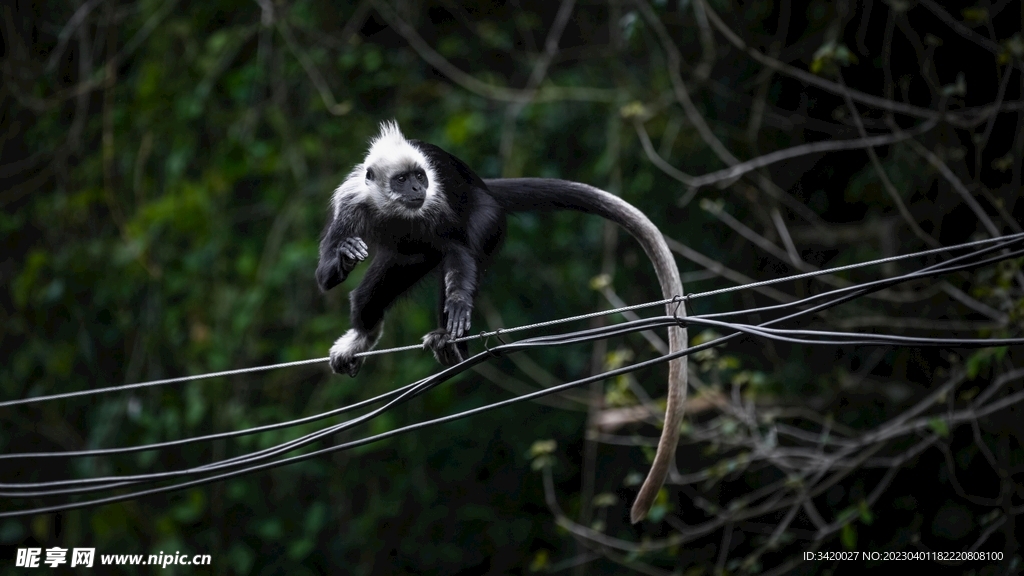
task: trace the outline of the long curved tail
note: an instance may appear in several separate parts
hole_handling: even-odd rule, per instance
[[[601,216],[620,225],[639,241],[655,268],[664,298],[682,297],[684,293],[676,263],[659,230],[641,211],[618,197],[597,188],[581,183],[555,179],[532,178],[484,179],[492,196],[502,208],[510,212],[556,210],[573,210]],[[670,361],[665,421],[652,467],[638,494],[631,511],[631,522],[636,523],[645,518],[666,478],[678,441],[688,380],[687,359],[682,357]],[[670,353],[682,351],[688,343],[686,329],[673,326],[668,329]],[[676,305],[670,304],[665,307],[669,315],[676,313]],[[685,316],[684,306],[678,306],[678,316]]]

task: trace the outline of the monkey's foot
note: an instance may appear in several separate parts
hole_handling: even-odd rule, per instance
[[[363,358],[349,357],[343,354],[336,354],[332,348],[329,361],[332,371],[337,374],[346,374],[352,377],[356,377],[363,363]]]
[[[453,338],[447,329],[439,328],[430,332],[423,337],[423,344],[425,349],[432,351],[437,361],[444,366],[453,366],[463,361],[463,357],[457,344],[450,342]]]
[[[333,372],[340,374],[347,374],[351,377],[356,377],[363,363],[363,358],[354,355],[373,347],[368,345],[368,338],[364,335],[355,330],[350,329],[334,343],[330,350],[330,358],[329,363]]]

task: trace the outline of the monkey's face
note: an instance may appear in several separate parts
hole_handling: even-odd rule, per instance
[[[389,183],[390,189],[393,195],[402,203],[407,207],[411,209],[418,209],[424,204],[428,184],[426,173],[417,167],[416,169],[405,172],[392,176]]]
[[[422,207],[426,199],[426,195],[429,183],[426,172],[418,166],[392,174],[385,182],[378,182],[384,179],[383,175],[371,168],[367,170],[367,184],[383,188],[388,199],[407,209],[415,211]]]

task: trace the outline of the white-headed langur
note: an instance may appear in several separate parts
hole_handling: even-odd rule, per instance
[[[430,143],[406,139],[395,122],[383,123],[363,162],[356,166],[332,195],[330,216],[321,240],[316,280],[324,292],[344,281],[358,263],[375,253],[362,281],[350,294],[351,310],[350,328],[330,349],[330,366],[336,372],[356,376],[363,359],[355,355],[372,349],[380,338],[385,310],[429,273],[440,271],[439,327],[424,336],[423,343],[442,365],[450,366],[468,357],[465,342],[454,344],[450,341],[468,334],[474,300],[482,273],[505,240],[507,213],[527,211],[574,210],[603,217],[619,224],[638,240],[654,265],[664,298],[682,297],[683,290],[676,264],[659,231],[642,212],[616,196],[585,184],[555,179],[533,178],[482,179],[461,160]],[[665,479],[677,445],[687,384],[687,359],[677,358],[669,362],[668,400],[664,425],[651,471],[641,488],[630,514],[634,524],[645,517]],[[668,328],[670,353],[683,350],[687,341],[683,327]],[[668,314],[682,315],[686,313],[678,303],[667,305]]]

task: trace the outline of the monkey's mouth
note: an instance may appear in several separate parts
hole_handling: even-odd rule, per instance
[[[401,202],[407,208],[414,210],[421,208],[425,202],[425,198],[403,198]]]

